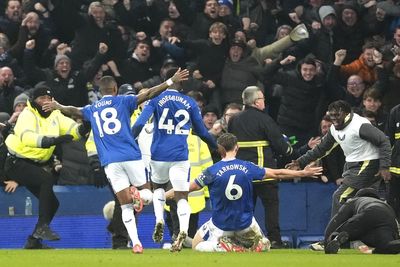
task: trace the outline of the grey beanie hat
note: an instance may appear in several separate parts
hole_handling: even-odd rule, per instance
[[[71,60],[68,56],[64,55],[56,55],[54,62],[54,67],[55,69],[60,60],[65,59],[69,61],[70,63],[71,61]]]
[[[318,11],[321,22],[323,21],[326,16],[327,18],[327,16],[332,14],[332,15],[336,16],[336,13],[333,7],[329,5],[325,5],[320,7],[319,11]]]
[[[14,100],[13,105],[13,109],[15,109],[16,105],[20,103],[26,103],[28,101],[29,97],[27,94],[23,93],[21,93],[21,94],[17,96]]]

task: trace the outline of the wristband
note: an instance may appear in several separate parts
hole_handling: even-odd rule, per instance
[[[166,83],[169,87],[170,86],[174,83],[172,80],[172,79],[168,79],[167,81],[166,79]]]

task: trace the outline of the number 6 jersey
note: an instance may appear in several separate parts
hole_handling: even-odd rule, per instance
[[[251,225],[253,215],[253,189],[252,180],[260,180],[264,178],[266,172],[264,168],[257,166],[253,163],[237,159],[224,159],[205,170],[195,181],[200,187],[208,186],[209,190],[212,207],[212,222],[220,229],[226,231],[235,231],[244,229]]]
[[[197,103],[190,97],[180,93],[176,90],[172,89],[168,89],[149,101],[133,127],[135,138],[152,114],[154,114],[154,130],[153,141],[151,147],[152,160],[172,162],[175,161],[183,161],[188,160],[188,154],[187,137],[192,126],[197,135],[204,141],[215,148],[216,146],[215,142],[205,127]]]
[[[105,166],[111,163],[142,159],[139,148],[132,135],[130,125],[130,116],[137,107],[137,97],[133,95],[126,95],[116,96],[106,95],[100,100],[90,105],[85,106],[82,110],[84,120],[90,121],[98,155],[102,166]]]

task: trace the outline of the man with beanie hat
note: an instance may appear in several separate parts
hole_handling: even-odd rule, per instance
[[[44,83],[40,83],[34,87],[31,99],[27,102],[27,106],[20,114],[14,128],[14,132],[7,137],[5,142],[8,149],[8,155],[6,160],[4,169],[6,174],[5,191],[11,193],[20,185],[24,186],[39,200],[39,218],[33,233],[29,236],[24,248],[29,249],[37,249],[48,248],[41,243],[42,239],[47,240],[59,240],[60,236],[52,230],[49,226],[57,211],[59,202],[53,190],[53,186],[56,182],[56,176],[54,176],[52,170],[54,166],[53,154],[56,145],[76,140],[85,135],[88,129],[69,118],[65,117],[60,111],[45,111],[42,109],[43,103],[52,99],[52,95],[49,87]]]
[[[310,37],[308,44],[311,53],[315,55],[316,59],[328,64],[332,62],[334,58],[334,48],[335,42],[334,29],[337,23],[336,15],[335,11],[333,7],[329,5],[322,5],[318,11],[318,14],[320,18],[320,22],[314,20],[312,24],[313,33]]]

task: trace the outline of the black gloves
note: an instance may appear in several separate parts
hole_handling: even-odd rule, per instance
[[[98,155],[92,155],[88,158],[89,160],[89,164],[92,170],[93,176],[93,186],[94,184],[97,188],[101,188],[109,184],[103,167],[102,168],[99,160]]]
[[[105,173],[103,168],[101,168],[93,170],[93,174],[94,182],[95,187],[100,188],[104,187],[104,186],[108,185],[108,181]]]
[[[41,148],[48,148],[54,145],[65,143],[72,141],[73,137],[73,136],[68,134],[66,135],[62,135],[58,137],[50,137],[44,136],[42,139],[41,144]]]
[[[84,137],[89,133],[91,129],[91,125],[89,121],[81,121],[83,122],[79,125],[78,130],[79,134],[83,137]]]

